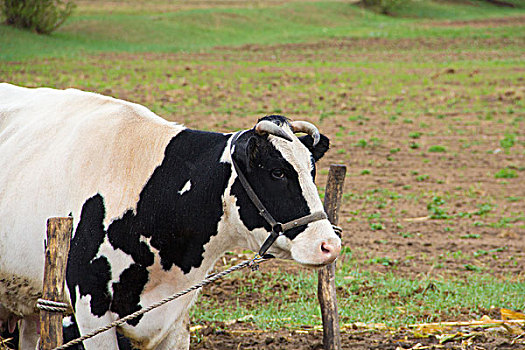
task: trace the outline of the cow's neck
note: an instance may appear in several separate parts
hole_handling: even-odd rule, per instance
[[[223,204],[222,199],[231,175],[231,164],[221,161],[226,147],[229,135],[189,130],[185,130],[172,139],[166,148],[165,157],[161,165],[157,167],[140,195],[140,199],[133,217],[141,231],[141,235],[157,252],[163,269],[168,270],[177,265],[186,275],[193,268],[200,268],[203,261],[205,248],[213,237],[217,236],[219,223],[223,215]]]

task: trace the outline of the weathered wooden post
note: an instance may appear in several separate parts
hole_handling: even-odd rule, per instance
[[[318,274],[318,298],[320,303],[323,325],[323,345],[325,350],[341,350],[341,344],[340,331],[335,284],[335,262],[319,269]],[[346,172],[346,166],[332,164],[329,171],[327,184],[325,192],[324,208],[327,214],[329,221],[334,225],[338,225],[338,210],[340,206]]]
[[[48,219],[47,226],[47,246],[45,254],[45,261],[42,299],[51,301],[62,302],[64,298],[64,285],[67,260],[70,247],[70,243],[73,224],[73,219],[70,217],[56,217]],[[40,314],[40,330],[41,328],[40,343],[41,349],[46,350],[55,348],[63,343],[62,320],[63,317],[62,312],[41,309]]]

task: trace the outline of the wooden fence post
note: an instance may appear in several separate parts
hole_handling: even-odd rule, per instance
[[[63,302],[64,296],[64,285],[67,261],[70,245],[73,222],[72,217],[54,217],[47,220],[47,246],[45,254],[45,259],[43,289],[42,299],[54,301]],[[45,350],[52,349],[63,344],[62,320],[63,316],[61,312],[56,312],[40,310],[40,343],[41,349]]]
[[[318,274],[318,298],[320,303],[323,325],[323,345],[325,350],[341,350],[341,344],[340,331],[335,284],[335,262],[319,269]],[[332,164],[329,171],[327,184],[325,192],[324,208],[327,214],[329,221],[334,225],[338,225],[338,210],[340,206],[346,172],[346,166]]]

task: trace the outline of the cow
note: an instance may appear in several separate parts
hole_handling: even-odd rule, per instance
[[[20,349],[34,349],[37,339],[36,299],[40,296],[43,271],[46,220],[50,217],[70,215],[75,219],[66,273],[66,299],[72,306],[79,330],[83,334],[158,301],[203,279],[221,255],[236,246],[257,252],[272,232],[272,245],[266,247],[268,254],[309,266],[320,266],[333,262],[341,250],[341,241],[324,214],[285,230],[279,225],[322,212],[323,208],[314,183],[315,164],[329,148],[329,140],[312,124],[276,115],[262,117],[253,128],[235,133],[224,133],[195,130],[163,119],[143,106],[114,98],[74,89],[27,88],[1,83],[0,89],[0,301],[7,315],[20,318]],[[189,349],[188,310],[198,294],[193,292],[120,326],[83,342],[86,349],[118,349],[116,332],[125,335],[137,349]],[[242,177],[263,206],[263,211],[249,194]]]

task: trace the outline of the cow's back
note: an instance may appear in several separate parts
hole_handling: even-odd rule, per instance
[[[166,144],[184,127],[164,121],[143,106],[95,94],[76,90],[28,89],[0,83],[0,274],[9,274],[26,277],[35,281],[41,281],[43,270],[43,251],[46,221],[47,217],[72,215],[78,220],[83,203],[98,192],[103,197],[106,211],[106,224],[130,208],[134,209],[142,188],[154,170],[162,161]]]

